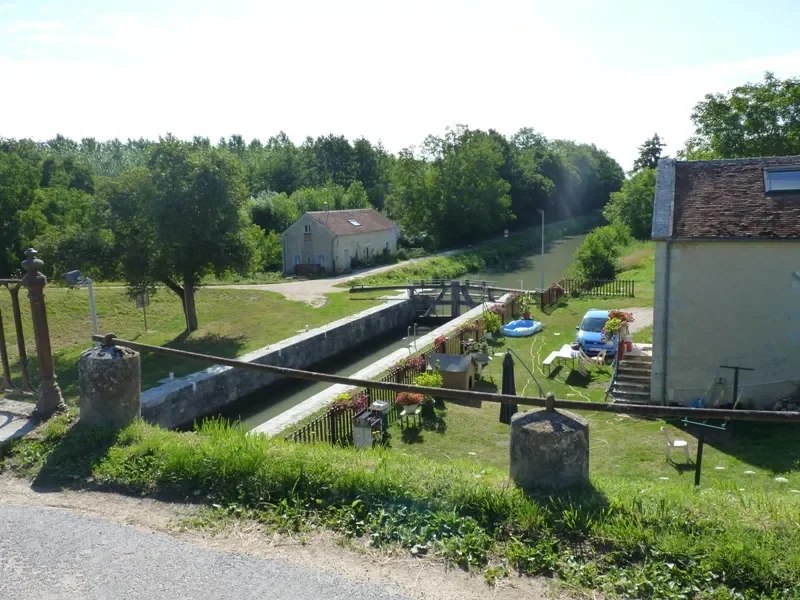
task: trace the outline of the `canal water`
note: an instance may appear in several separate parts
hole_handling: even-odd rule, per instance
[[[286,379],[244,397],[223,411],[221,416],[234,420],[240,420],[247,429],[252,429],[333,385],[325,382],[314,382],[292,379]],[[309,370],[344,376],[350,376],[396,350],[413,344],[413,334],[409,339],[407,328],[402,328],[388,333],[368,343],[313,366]],[[417,325],[417,337],[421,337],[446,321],[435,325]]]
[[[544,259],[540,253],[532,255],[521,256],[516,262],[506,265],[501,269],[490,269],[469,275],[469,279],[478,281],[482,280],[495,282],[495,286],[519,289],[521,279],[523,289],[540,289],[543,269],[544,273],[544,286],[548,286],[553,282],[562,278],[566,269],[572,264],[574,253],[586,235],[574,235],[551,241],[546,241]]]
[[[573,254],[586,235],[577,235],[546,242],[544,262],[540,254],[522,256],[502,269],[490,269],[470,275],[468,279],[492,281],[499,287],[520,288],[520,279],[525,289],[539,288],[541,283],[541,269],[544,264],[545,286],[561,278],[573,259]],[[225,410],[221,415],[234,420],[240,420],[247,429],[252,429],[327,388],[332,384],[287,379],[246,396]],[[315,366],[310,369],[342,376],[350,376],[399,348],[407,347],[414,340],[407,337],[407,328],[384,334],[386,335]],[[417,325],[417,335],[422,336],[431,330],[431,326]],[[440,309],[439,314],[450,312]]]

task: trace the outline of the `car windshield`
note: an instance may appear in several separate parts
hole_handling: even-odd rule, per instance
[[[607,321],[607,318],[599,317],[588,317],[583,320],[580,328],[582,331],[593,332],[601,332]]]

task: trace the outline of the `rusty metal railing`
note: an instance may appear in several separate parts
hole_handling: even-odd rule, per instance
[[[47,417],[64,406],[62,395],[56,379],[44,298],[44,288],[48,280],[41,270],[44,264],[37,256],[36,250],[29,248],[25,253],[26,259],[21,263],[27,274],[21,279],[0,279],[0,286],[5,287],[10,294],[12,315],[17,343],[17,361],[21,374],[21,384],[16,384],[13,379],[11,355],[8,349],[2,312],[0,312],[0,362],[3,371],[2,390],[37,396],[36,414],[41,417]],[[22,311],[19,300],[19,292],[22,287],[27,289],[30,306],[32,331],[33,331],[40,382],[38,389],[34,388],[31,381],[22,317]]]

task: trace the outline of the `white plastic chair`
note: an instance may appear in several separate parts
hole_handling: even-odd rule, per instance
[[[661,431],[664,433],[666,440],[666,444],[665,451],[667,460],[671,462],[671,449],[683,449],[687,463],[691,461],[689,454],[688,441],[673,438],[666,427],[661,427]]]
[[[594,360],[598,366],[605,366],[606,364],[606,360],[607,350],[603,348],[598,354],[594,359]]]

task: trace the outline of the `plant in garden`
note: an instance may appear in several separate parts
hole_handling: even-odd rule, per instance
[[[415,377],[413,381],[414,385],[429,387],[443,387],[443,379],[438,369],[435,370],[424,372]],[[431,404],[436,400],[431,396],[426,394],[423,399],[424,403]]]
[[[425,358],[421,355],[413,355],[415,356],[410,356],[399,361],[395,368],[406,368],[412,370],[421,371],[425,369]]]
[[[397,394],[395,402],[397,405],[404,406],[409,406],[421,404],[423,400],[423,396],[422,394],[407,392],[402,392]]]
[[[488,333],[495,334],[500,328],[502,324],[502,320],[499,314],[491,309],[485,312],[481,318],[483,330]]]
[[[338,412],[346,410],[350,410],[354,412],[359,412],[367,407],[367,395],[364,391],[356,393],[345,392],[336,396],[331,404],[328,408],[328,412]]]
[[[609,311],[609,317],[602,331],[603,338],[612,338],[626,325],[633,322],[634,320],[632,313],[617,310]]]

